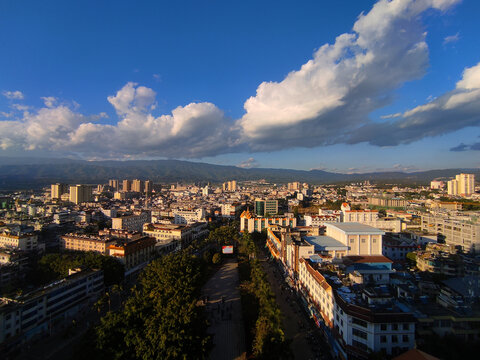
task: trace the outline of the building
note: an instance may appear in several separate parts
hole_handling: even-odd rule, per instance
[[[104,288],[103,270],[84,270],[73,273],[67,277],[37,290],[20,296],[14,299],[6,298],[0,298],[0,341],[4,349],[10,349],[21,344],[36,335],[47,335],[55,325],[71,316],[75,315],[85,303],[94,301]]]
[[[187,210],[183,210],[177,209],[173,211],[174,219],[174,223],[177,224],[192,224],[197,222],[201,222],[205,221],[206,212],[204,208],[197,208],[199,209]]]
[[[193,240],[208,235],[208,230],[206,227],[206,223],[200,223],[188,225],[182,224],[154,224],[150,223],[143,226],[143,233],[155,239],[156,241],[156,247],[157,251],[162,253],[174,251],[182,248],[189,244]]]
[[[70,186],[70,194],[69,198],[70,202],[77,204],[88,202],[92,201],[92,189],[90,186],[84,185],[73,185],[75,186]]]
[[[279,214],[278,213],[278,200],[267,199],[267,200],[260,199],[256,199],[255,202],[255,214],[258,216],[264,216],[266,217]]]
[[[51,199],[60,199],[62,195],[68,192],[67,185],[61,183],[51,184]]]
[[[300,182],[291,182],[293,183],[288,183],[287,188],[290,191],[299,191],[301,189],[301,185]]]
[[[227,218],[233,219],[237,216],[238,216],[243,206],[241,203],[237,202],[233,203],[229,203],[223,204],[221,206],[221,211],[222,217]]]
[[[131,240],[119,239],[108,246],[108,255],[117,258],[125,267],[125,271],[126,275],[142,268],[150,262],[154,258],[156,241],[154,237],[144,236]]]
[[[322,226],[326,223],[330,223],[331,222],[335,223],[340,222],[341,218],[340,214],[336,215],[332,214],[333,215],[305,215],[304,218],[305,222],[305,226],[310,226],[317,227]]]
[[[235,192],[237,189],[237,184],[235,180],[231,180],[233,181],[230,181],[223,183],[222,187],[224,192]]]
[[[38,249],[38,235],[34,233],[24,233],[14,234],[5,230],[4,232],[0,233],[0,247],[3,247],[12,249],[16,249],[24,251],[33,251]]]
[[[246,231],[250,233],[255,232],[255,231],[260,232],[267,229],[269,225],[276,225],[287,226],[294,229],[297,225],[297,221],[296,217],[284,216],[268,217],[256,217],[254,214],[247,210],[244,210],[240,216],[240,231],[242,232]]]
[[[75,234],[68,234],[60,237],[59,244],[61,250],[82,251],[91,251],[100,253],[104,255],[108,255],[108,246],[113,243],[117,240],[110,236],[101,235],[95,236],[91,235]]]
[[[445,184],[443,181],[436,180],[432,180],[430,184],[430,188],[433,190],[440,190],[444,188]]]
[[[337,275],[321,265],[310,260],[301,258],[299,262],[299,282],[300,290],[308,303],[312,317],[323,330],[333,350],[342,359],[368,359],[371,352],[382,352],[389,356],[398,354],[414,347],[415,343],[415,319],[412,314],[401,310],[396,304],[386,285],[364,287],[357,290],[352,286],[347,286]]]
[[[421,230],[427,232],[441,235],[447,244],[454,246],[460,246],[464,252],[480,253],[480,222],[478,222],[476,218],[470,218],[468,219],[428,214],[421,216]]]
[[[131,180],[129,180],[125,179],[124,181],[123,179],[122,186],[122,191],[126,192],[130,192],[131,190],[132,184]]]
[[[136,179],[132,181],[131,190],[132,191],[138,193],[142,193],[144,190],[144,185],[142,181],[137,179]]]
[[[346,251],[345,255],[382,255],[382,237],[385,233],[383,231],[364,224],[356,223],[330,223],[325,225],[326,227],[326,232],[325,236],[326,240],[330,241],[330,238],[335,240],[343,245],[349,247]]]
[[[147,196],[151,195],[153,188],[153,182],[149,180],[146,180],[144,184],[144,187],[145,193]]]
[[[119,189],[119,181],[114,179],[110,179],[112,180],[109,180],[109,185],[112,189],[114,191],[118,191]]]
[[[408,205],[408,201],[403,199],[394,198],[380,197],[369,197],[368,200],[368,204],[372,206],[386,207],[399,208],[404,208]]]
[[[474,174],[466,174],[462,173],[457,175],[455,179],[448,181],[447,187],[447,191],[449,195],[453,195],[468,196],[475,192],[475,178]]]
[[[150,222],[150,213],[146,211],[140,211],[133,213],[125,213],[118,216],[112,219],[112,229],[120,229],[132,231],[136,231],[141,232],[144,224]]]

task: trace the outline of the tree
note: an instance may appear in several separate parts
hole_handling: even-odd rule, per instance
[[[212,263],[216,265],[220,263],[222,259],[221,254],[219,253],[215,253],[212,258]]]

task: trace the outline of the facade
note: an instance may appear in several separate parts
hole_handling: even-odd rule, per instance
[[[136,231],[141,232],[144,224],[150,222],[150,213],[145,211],[146,212],[142,212],[144,211],[133,214],[126,214],[113,218],[112,219],[112,229],[120,229],[132,231]]]
[[[123,179],[122,186],[122,191],[127,192],[131,191],[132,184],[131,180],[129,180],[125,179],[124,181]]]
[[[174,219],[174,223],[177,224],[193,224],[193,223],[205,221],[205,217],[206,213],[204,208],[197,208],[199,209],[189,210],[175,210],[173,211]]]
[[[68,192],[67,185],[61,183],[51,184],[51,199],[60,199],[62,195]]]
[[[231,180],[233,181],[230,181],[223,183],[222,187],[224,192],[235,192],[237,189],[237,184],[235,180]]]
[[[60,237],[59,243],[60,249],[64,250],[79,251],[92,251],[100,253],[104,255],[108,255],[108,246],[116,241],[112,237],[108,236],[92,236],[77,234],[69,234]]]
[[[38,246],[38,235],[33,233],[21,234],[15,235],[8,232],[0,233],[0,247],[10,248],[15,249],[26,251],[30,251],[37,250]]]
[[[255,231],[260,232],[265,229],[267,229],[269,225],[276,225],[287,226],[294,229],[297,225],[296,217],[289,217],[287,216],[283,217],[279,216],[266,218],[267,217],[257,217],[249,211],[247,210],[240,215],[240,231],[242,232],[246,231],[250,233],[255,232]]]
[[[326,236],[334,239],[348,247],[346,255],[382,255],[382,237],[385,233],[380,230],[364,224],[356,223],[337,223],[335,224],[331,223],[326,225]]]
[[[438,189],[443,189],[445,185],[443,181],[436,180],[432,180],[430,184],[430,188],[433,190]]]
[[[112,189],[114,191],[118,191],[119,189],[119,181],[114,179],[110,179],[112,180],[109,180],[109,185]]]
[[[156,240],[152,237],[145,236],[132,240],[116,241],[108,246],[108,255],[116,258],[125,265],[125,271],[127,275],[131,272],[144,266],[150,262],[154,257]]]
[[[399,208],[403,208],[407,206],[408,205],[408,201],[403,199],[390,198],[378,197],[369,197],[368,200],[368,204],[373,206],[388,207]]]
[[[66,278],[32,292],[13,299],[5,298],[0,299],[0,344],[4,343],[5,348],[14,345],[9,342],[14,341],[18,344],[22,340],[27,340],[37,334],[47,334],[52,324],[58,321],[76,313],[79,309],[80,305],[88,301],[93,301],[104,288],[103,277],[103,270],[85,270],[74,273]]]
[[[150,195],[152,193],[153,187],[153,182],[149,180],[146,180],[144,184],[144,186],[145,194]]]
[[[336,215],[334,214],[330,215],[305,215],[304,218],[305,222],[305,226],[310,226],[317,227],[322,226],[326,223],[331,223],[331,222],[335,223],[340,222],[341,218],[342,217],[338,214]]]
[[[92,189],[90,186],[84,185],[73,185],[75,186],[70,186],[70,190],[69,201],[73,203],[78,204],[91,201],[92,199]]]
[[[465,252],[480,253],[480,222],[475,222],[471,219],[467,220],[459,218],[439,216],[429,214],[421,216],[421,229],[424,231],[436,234],[440,234],[444,239],[447,244],[454,246],[460,246]]]
[[[448,181],[447,191],[449,195],[469,196],[475,192],[475,178],[474,174],[466,174],[462,173],[457,175],[455,179]]]
[[[383,306],[379,304],[375,307],[368,307],[357,301],[359,295],[368,298],[377,300],[382,298],[374,294],[381,291],[381,287],[370,289],[362,294],[357,294],[338,283],[332,275],[326,276],[315,263],[305,259],[300,259],[299,274],[299,281],[302,293],[306,296],[310,303],[310,310],[315,320],[324,330],[334,350],[341,358],[348,359],[367,359],[371,352],[382,352],[389,356],[398,354],[414,347],[415,343],[415,319],[410,313],[406,313],[389,305]]]
[[[241,203],[235,202],[237,203],[232,203],[222,204],[221,209],[221,213],[223,218],[229,218],[233,219],[234,218],[238,215],[242,208],[243,207]]]
[[[255,213],[257,216],[261,216],[274,215],[278,214],[278,200],[267,199],[267,200],[260,199],[256,199],[255,202]]]
[[[131,191],[139,193],[142,193],[144,189],[144,185],[142,181],[137,179],[136,179],[132,181],[132,184]]]

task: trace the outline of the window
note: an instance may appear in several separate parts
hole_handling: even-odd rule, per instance
[[[354,239],[350,239],[350,243],[354,243],[355,242]]]
[[[367,328],[368,326],[367,322],[364,321],[357,318],[352,318],[352,323],[363,327]]]
[[[365,243],[366,240],[363,238],[361,240],[362,243]]]
[[[392,335],[392,343],[397,343],[398,342],[398,338],[397,335]]]
[[[367,333],[363,331],[359,330],[355,328],[352,329],[352,334],[359,337],[363,339],[367,339]]]
[[[404,342],[409,342],[409,336],[407,335],[403,335],[402,340]]]
[[[374,238],[373,241],[373,243],[376,243],[377,241],[378,240]]]
[[[397,329],[398,331],[398,324],[392,324],[392,330],[396,331]]]
[[[410,327],[408,323],[404,323],[403,326],[403,330],[409,330],[409,326]]]
[[[381,335],[383,336],[380,336],[380,342],[382,343],[386,343],[387,341],[387,337],[385,335]]]
[[[381,329],[382,331],[386,331],[387,329],[387,324],[381,324]]]

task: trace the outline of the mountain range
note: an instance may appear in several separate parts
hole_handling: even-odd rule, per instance
[[[307,182],[313,184],[321,184],[370,180],[374,182],[389,182],[409,184],[428,184],[431,180],[439,178],[444,179],[450,178],[461,172],[474,173],[478,178],[480,174],[480,169],[452,169],[432,170],[406,173],[402,172],[378,172],[355,174],[348,174],[336,173],[319,170],[304,170],[257,168],[246,168],[176,160],[141,160],[119,161],[91,161],[60,158],[26,158],[0,157],[0,190],[37,189],[55,182],[72,183],[104,183],[111,179],[149,179],[155,182],[179,182],[216,183],[234,179],[240,181],[264,179],[269,182],[278,183],[283,183],[295,181]]]

